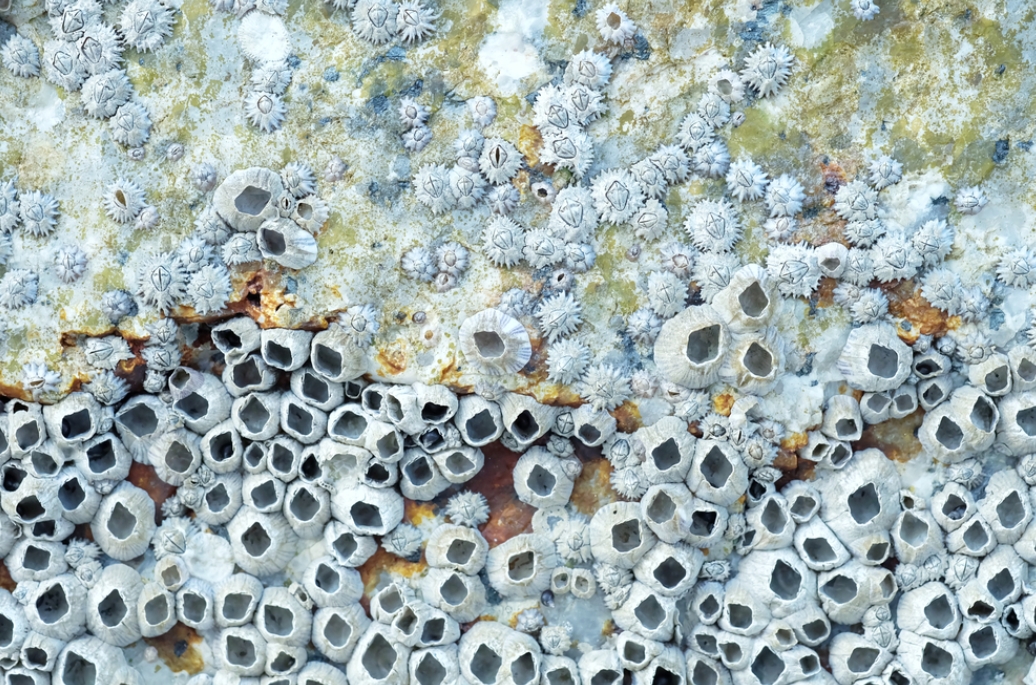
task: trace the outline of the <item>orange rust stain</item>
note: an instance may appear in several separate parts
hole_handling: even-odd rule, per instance
[[[735,400],[734,395],[727,393],[719,394],[713,397],[713,411],[723,416],[730,416],[731,410]]]
[[[641,416],[637,407],[630,402],[626,402],[611,412],[617,423],[617,429],[622,432],[631,433],[641,427]]]
[[[603,457],[598,457],[583,462],[582,470],[574,485],[570,501],[574,508],[583,515],[592,516],[597,510],[606,504],[619,501],[619,497],[611,487],[610,480],[612,469],[610,462]]]
[[[414,525],[418,525],[427,518],[433,518],[435,515],[435,506],[429,502],[420,502],[408,499],[405,502],[405,520]]]
[[[490,547],[494,547],[519,534],[531,530],[530,525],[535,509],[517,499],[513,485],[513,469],[520,456],[508,450],[497,441],[481,449],[485,457],[483,469],[466,484],[466,488],[484,495],[490,508],[490,518],[480,529]]]
[[[17,584],[10,575],[9,571],[3,561],[0,561],[0,588],[4,589],[10,592],[14,590]]]
[[[848,182],[846,172],[837,161],[832,160],[828,163],[820,162],[819,165],[822,173],[824,185],[829,188],[838,188],[844,185]]]
[[[157,524],[161,521],[161,504],[178,491],[176,487],[161,480],[152,466],[133,461],[130,470],[128,480],[135,486],[144,490],[155,503],[155,520]]]
[[[827,308],[834,305],[833,292],[839,283],[835,279],[828,277],[822,277],[817,290],[817,308]]]
[[[908,331],[898,328],[897,333],[904,342],[911,344],[921,335],[929,335],[940,337],[960,326],[961,320],[956,316],[949,316],[944,312],[934,307],[923,298],[917,284],[912,281],[901,281],[880,286],[888,298],[890,315],[910,321],[912,328]]]
[[[175,672],[185,672],[192,676],[201,672],[205,666],[202,654],[195,646],[201,643],[203,638],[192,628],[177,622],[169,632],[153,638],[143,638],[148,645],[156,648],[159,656],[169,669]]]
[[[798,463],[798,458],[795,452],[789,451],[781,448],[773,462],[774,467],[786,472],[796,470]]]
[[[387,573],[394,577],[402,576],[408,578],[418,575],[427,568],[427,564],[424,560],[423,554],[419,561],[413,562],[402,559],[388,552],[379,545],[376,551],[363,565],[358,568],[364,587],[364,600],[369,602],[369,598],[376,588],[383,573]]]
[[[524,155],[530,168],[535,167],[539,162],[539,153],[543,145],[543,139],[536,127],[524,123],[520,128],[517,146],[518,150]]]
[[[877,448],[888,458],[897,462],[904,463],[909,461],[921,453],[922,447],[915,434],[922,422],[925,413],[922,409],[918,409],[912,414],[901,419],[891,419],[879,424],[868,425],[863,432],[861,439],[852,444],[853,450],[860,450],[868,448]]]
[[[407,354],[405,348],[406,346],[404,341],[397,339],[397,340],[382,347],[376,356],[376,361],[379,366],[379,374],[383,376],[399,375],[406,371],[407,367]]]
[[[604,623],[601,630],[601,635],[605,637],[609,637],[616,634],[616,627],[612,619],[607,619]]]
[[[780,447],[784,450],[791,452],[795,452],[805,446],[808,442],[808,435],[805,433],[794,433],[785,437],[781,442]]]

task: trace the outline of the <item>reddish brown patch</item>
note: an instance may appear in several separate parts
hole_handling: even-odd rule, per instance
[[[610,480],[612,469],[610,462],[602,456],[598,456],[583,461],[582,470],[575,483],[570,502],[577,511],[587,516],[593,516],[597,510],[606,504],[620,500],[618,496],[611,487]]]
[[[923,420],[925,413],[921,408],[910,415],[901,419],[891,419],[878,424],[868,425],[862,433],[861,439],[852,444],[853,450],[860,450],[868,448],[877,448],[888,458],[897,462],[904,463],[909,461],[921,453],[922,449],[921,445],[915,434]]]
[[[535,509],[517,499],[513,485],[513,469],[520,456],[508,450],[497,441],[481,449],[485,457],[483,469],[465,485],[467,489],[482,494],[486,499],[490,508],[490,519],[480,529],[490,547],[494,547],[527,530],[531,522]]]
[[[788,471],[783,471],[784,475],[777,481],[776,488],[779,490],[791,481],[798,480],[810,481],[814,479],[816,462],[806,459],[797,459],[794,470]]]
[[[132,461],[128,479],[134,486],[143,489],[155,503],[155,520],[158,524],[161,520],[161,504],[177,492],[177,487],[164,482],[158,477],[154,468],[150,465]]]
[[[201,652],[196,647],[203,639],[194,629],[181,623],[177,622],[169,632],[153,638],[143,638],[148,645],[156,648],[159,656],[169,669],[175,672],[185,672],[190,675],[194,675],[202,671],[205,665]]]
[[[817,290],[817,308],[827,308],[834,305],[833,292],[839,283],[835,279],[827,277],[822,277]]]
[[[712,400],[713,404],[713,411],[718,414],[729,417],[735,400],[734,395],[727,393],[722,393],[714,396]]]
[[[786,472],[792,472],[796,470],[798,463],[798,458],[795,452],[783,449],[779,449],[777,455],[772,464],[774,467]]]
[[[0,559],[0,588],[11,592],[15,589],[17,584],[10,575],[9,571],[4,562]]]
[[[631,433],[640,428],[642,424],[639,409],[633,403],[626,402],[611,412],[617,423],[617,428],[620,432]]]
[[[932,306],[921,295],[920,288],[912,281],[900,281],[879,286],[885,293],[889,301],[889,311],[892,316],[909,321],[912,325],[909,331],[900,327],[896,329],[900,338],[908,344],[914,343],[920,335],[930,335],[940,337],[959,327],[961,320],[956,316],[949,316],[944,312]]]
[[[847,184],[847,179],[846,172],[837,161],[831,161],[827,163],[821,162],[819,163],[825,187],[833,194],[843,185]]]

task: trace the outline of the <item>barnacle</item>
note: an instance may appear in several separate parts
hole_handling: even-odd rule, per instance
[[[392,532],[382,538],[382,547],[391,554],[403,558],[409,557],[419,551],[423,537],[421,532],[414,526],[410,524],[402,523],[395,528]]]
[[[22,368],[22,385],[32,396],[35,401],[42,395],[57,392],[61,378],[60,373],[51,369],[43,362],[28,362]]]
[[[577,125],[576,116],[572,109],[572,105],[563,87],[552,84],[547,84],[540,88],[533,104],[533,123],[539,130],[542,136],[562,134]]]
[[[399,33],[404,43],[410,44],[422,41],[433,35],[436,30],[435,22],[441,14],[427,7],[419,0],[404,0],[399,6],[396,22]]]
[[[436,272],[435,263],[432,253],[428,248],[421,246],[417,246],[412,248],[403,254],[401,260],[401,267],[404,273],[409,277],[417,280],[426,282],[431,281]]]
[[[509,268],[514,266],[522,260],[525,243],[525,231],[520,225],[506,217],[498,216],[493,218],[483,232],[483,248],[488,259],[495,265]]]
[[[115,115],[119,108],[128,102],[132,93],[132,87],[124,70],[113,69],[90,77],[82,84],[82,98],[85,111],[91,116],[98,118],[109,118]]]
[[[495,186],[487,193],[486,202],[490,209],[494,214],[506,216],[515,210],[520,199],[520,195],[517,188],[510,184],[506,185]]]
[[[475,207],[485,194],[485,182],[482,176],[476,172],[470,171],[459,166],[455,166],[449,172],[449,190],[458,208],[463,209],[471,209]]]
[[[261,261],[262,257],[257,245],[254,233],[247,232],[245,233],[235,233],[228,238],[221,248],[220,254],[223,261],[228,267]]]
[[[28,38],[20,34],[16,34],[7,39],[0,50],[0,59],[8,70],[16,76],[25,78],[38,76],[40,71],[40,59],[38,47]]]
[[[126,316],[131,316],[135,315],[137,311],[137,307],[130,293],[124,290],[109,290],[102,295],[100,307],[102,312],[108,319],[111,323],[116,324]]]
[[[872,161],[869,166],[870,182],[875,189],[879,190],[899,182],[902,177],[902,164],[888,155],[881,155]],[[869,0],[857,0],[857,2],[864,3],[869,3]],[[877,6],[870,3],[875,8]]]
[[[744,99],[744,84],[740,76],[734,71],[727,69],[722,69],[712,76],[709,81],[709,92],[715,94],[729,104],[734,104],[739,102]]]
[[[10,234],[0,233],[0,265],[5,265],[11,257],[14,249],[12,236]]]
[[[856,300],[849,307],[850,313],[854,323],[863,324],[870,323],[886,316],[888,312],[888,299],[880,290],[868,288],[862,290]]]
[[[677,145],[662,145],[645,160],[657,168],[661,172],[666,183],[671,185],[684,182],[688,177],[690,169],[690,161],[685,152]]]
[[[693,154],[692,165],[696,172],[706,177],[721,177],[728,172],[730,158],[726,143],[721,139],[714,139],[709,142],[700,146]]]
[[[423,125],[419,125],[405,131],[401,136],[401,140],[404,148],[410,152],[419,152],[425,148],[431,141],[432,137],[431,129]]]
[[[338,156],[334,155],[329,160],[325,168],[324,175],[324,180],[330,183],[340,181],[344,176],[348,168],[344,161]]]
[[[147,111],[141,103],[133,99],[118,108],[110,121],[112,136],[117,142],[130,147],[140,146],[149,139],[151,127],[151,121]]]
[[[626,322],[626,331],[635,342],[645,345],[652,345],[664,321],[656,312],[649,308],[641,308],[629,315]]]
[[[927,222],[917,229],[911,239],[911,243],[914,249],[920,256],[924,266],[929,267],[936,265],[948,256],[953,246],[955,235],[954,229],[942,220],[934,219]]]
[[[963,187],[958,191],[954,200],[956,208],[963,214],[977,214],[987,204],[988,199],[980,187],[976,186]]]
[[[580,84],[592,89],[599,89],[606,85],[611,77],[612,67],[610,62],[604,55],[588,50],[584,50],[572,56],[564,74],[564,80],[566,84]]]
[[[431,210],[433,214],[440,214],[453,208],[456,204],[456,200],[450,188],[450,171],[446,166],[426,164],[419,169],[413,180],[413,185],[416,199]]]
[[[459,525],[474,527],[482,525],[489,519],[490,511],[488,504],[484,496],[479,493],[466,490],[459,492],[448,500],[444,512],[451,521]]]
[[[637,27],[621,9],[614,3],[609,3],[596,10],[595,19],[598,30],[604,40],[612,44],[621,45],[632,38],[637,31]]]
[[[495,101],[491,98],[487,96],[477,96],[468,100],[468,108],[474,123],[478,126],[483,128],[492,124],[496,117],[497,113],[497,109]]]
[[[649,305],[656,314],[665,320],[674,316],[685,308],[687,296],[687,283],[673,273],[666,271],[661,272],[652,272],[647,279]]]
[[[630,172],[624,169],[612,169],[600,173],[593,179],[591,190],[595,207],[602,221],[609,223],[618,224],[629,220],[633,215],[643,204],[645,199],[643,190]]]
[[[741,239],[742,229],[739,220],[732,205],[726,201],[700,200],[693,208],[685,223],[685,229],[695,246],[701,250],[715,253],[728,252]]]
[[[99,21],[101,17],[101,5],[95,0],[77,0],[73,2],[64,2],[54,5],[49,13],[51,29],[56,38],[60,40],[73,42],[82,37],[86,27]]]
[[[997,276],[1006,285],[1014,287],[1027,287],[1036,281],[1036,250],[1022,246],[1011,249],[1004,253],[997,266]]]
[[[430,113],[427,107],[418,103],[411,98],[402,98],[398,109],[399,119],[404,128],[408,129],[423,125],[427,122]]]
[[[742,79],[759,93],[763,97],[773,96],[785,83],[790,73],[794,60],[789,51],[783,46],[776,47],[768,43],[760,46],[744,59],[744,67],[741,73]]]
[[[660,237],[665,233],[668,226],[668,212],[665,206],[655,198],[649,198],[640,210],[638,210],[631,221],[637,237],[646,240],[654,240]]]
[[[849,221],[844,228],[844,234],[847,241],[856,246],[861,247],[868,247],[885,234],[886,228],[883,222],[878,219],[865,220],[859,221]]]
[[[692,279],[699,287],[701,296],[706,302],[710,302],[717,293],[728,285],[733,274],[741,265],[740,261],[736,254],[730,253],[709,253],[707,257],[698,260],[694,266]]]
[[[690,278],[696,262],[697,254],[693,248],[676,242],[670,242],[658,249],[661,266],[664,270],[672,273],[682,279],[686,280]]]
[[[0,234],[10,234],[17,226],[20,220],[20,209],[18,199],[18,194],[14,178],[0,184]]]
[[[182,264],[172,255],[159,253],[146,258],[137,271],[137,294],[146,305],[154,307],[163,313],[178,305],[186,294],[186,280],[187,274]]]
[[[600,116],[605,110],[604,97],[594,86],[579,82],[566,82],[565,95],[570,104],[577,124],[585,126]]]
[[[594,159],[594,149],[592,139],[584,132],[574,127],[565,131],[554,134],[545,134],[544,139],[544,144],[540,151],[540,158],[543,163],[551,165],[558,169],[570,169],[576,178],[581,178],[589,168]]]
[[[768,177],[761,167],[749,158],[739,158],[729,165],[726,177],[726,182],[731,195],[740,201],[761,199],[766,189]]]
[[[863,221],[872,220],[877,217],[877,192],[862,181],[857,180],[841,186],[836,193],[834,207],[839,216],[849,221]]]
[[[171,10],[155,0],[130,0],[124,8],[121,15],[119,23],[122,35],[126,43],[143,52],[149,52],[155,50],[162,45],[166,38],[172,34],[174,18]]]
[[[23,229],[28,234],[37,237],[43,237],[49,235],[54,229],[58,215],[58,202],[54,197],[36,190],[19,193],[19,212]]]
[[[794,234],[798,227],[797,222],[794,217],[782,216],[768,218],[765,222],[763,226],[765,234],[768,240],[779,242],[788,240]]]
[[[765,201],[771,217],[786,216],[792,216],[800,212],[805,195],[802,185],[793,177],[785,173],[771,180],[767,187],[765,195]]]
[[[540,229],[526,230],[525,237],[525,244],[523,250],[523,256],[532,268],[537,269],[559,263],[565,258],[565,243],[546,230]]]
[[[144,191],[136,182],[121,178],[107,188],[103,200],[105,210],[109,217],[116,222],[125,224],[133,221],[144,207],[146,203]]]
[[[92,394],[97,401],[106,406],[111,406],[119,403],[128,395],[130,387],[126,380],[116,375],[112,370],[98,370],[93,373],[89,382],[84,385],[85,390]]]
[[[62,41],[50,41],[44,45],[44,55],[43,64],[44,74],[51,83],[71,91],[79,90],[88,75],[86,66],[75,43]]]
[[[26,269],[9,269],[0,280],[0,307],[8,309],[20,309],[36,302],[38,291],[38,278],[37,274]]]
[[[253,91],[282,95],[291,81],[292,71],[285,61],[271,61],[262,61],[253,69],[249,80]]]
[[[398,30],[397,23],[399,7],[391,0],[358,0],[353,8],[351,13],[352,29],[358,37],[375,45],[383,44],[394,38]]]
[[[121,61],[123,48],[119,36],[111,26],[101,22],[86,25],[82,37],[76,42],[82,62],[88,73],[97,74],[116,68]]]
[[[222,310],[226,307],[231,291],[230,275],[224,266],[210,263],[206,263],[191,275],[186,290],[187,299],[196,312],[203,315]]]
[[[479,168],[482,174],[492,184],[497,185],[505,183],[511,180],[521,167],[522,160],[520,154],[513,144],[501,138],[490,138],[485,140],[482,149],[479,159]]]
[[[616,408],[631,397],[629,378],[618,368],[609,364],[599,364],[588,368],[579,386],[580,396],[596,410],[602,410],[606,411]]]
[[[865,21],[872,20],[880,12],[880,8],[874,0],[851,0],[850,5],[853,13],[856,18]]]
[[[866,285],[874,278],[873,261],[870,251],[859,248],[850,248],[844,261],[844,269],[842,273],[841,279],[845,282],[861,285]]]
[[[316,192],[316,178],[311,166],[304,162],[294,161],[285,165],[280,174],[284,187],[291,195],[297,199],[312,195]]]
[[[702,95],[698,103],[697,112],[708,124],[714,128],[719,128],[728,122],[730,118],[730,107],[728,102],[722,97],[710,91]]]
[[[788,296],[807,297],[819,284],[820,274],[812,249],[800,244],[773,246],[767,258],[767,270],[777,283],[778,289],[782,295]]]
[[[552,233],[566,241],[578,241],[587,239],[593,235],[599,221],[592,194],[588,189],[578,186],[570,186],[560,191],[557,195],[551,210],[548,226]]]
[[[883,282],[888,282],[894,280],[912,278],[923,263],[922,256],[907,238],[899,232],[887,234],[878,240],[872,250],[874,277]]]
[[[713,141],[715,134],[713,127],[699,114],[694,112],[687,115],[681,122],[677,135],[677,141],[682,148],[689,152],[694,152]]]
[[[570,293],[560,292],[543,300],[535,311],[535,315],[538,320],[540,330],[551,344],[561,337],[569,335],[577,329],[582,322],[582,307]]]
[[[249,122],[264,132],[272,132],[279,129],[285,118],[287,110],[286,106],[279,96],[273,93],[267,93],[259,91],[250,91],[244,98],[245,115]]]
[[[548,373],[548,380],[565,385],[573,385],[580,380],[590,362],[590,352],[585,344],[573,338],[564,338],[553,343],[548,349],[547,359]]]
[[[79,279],[85,271],[87,261],[87,257],[81,248],[75,245],[67,245],[58,249],[55,254],[54,262],[56,270],[56,274],[63,283],[69,284]]]

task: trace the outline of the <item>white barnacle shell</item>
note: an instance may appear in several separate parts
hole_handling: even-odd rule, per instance
[[[436,165],[426,164],[420,168],[413,178],[413,186],[416,199],[422,204],[426,206],[435,214],[439,214],[451,209],[458,203],[450,188],[450,170],[443,165]]]
[[[899,233],[888,233],[877,241],[872,250],[872,256],[874,267],[874,277],[883,282],[912,278],[923,263],[923,257],[906,237]]]
[[[910,373],[912,353],[899,339],[894,328],[887,324],[876,323],[862,326],[851,331],[838,362],[838,368],[852,387],[870,392],[877,392],[895,389],[902,384]]]
[[[677,141],[682,148],[689,152],[695,152],[703,146],[714,140],[715,132],[712,126],[698,113],[692,112],[682,120],[677,134]]]
[[[525,229],[511,219],[501,216],[495,216],[483,231],[483,246],[487,256],[492,263],[498,266],[511,268],[516,265],[522,259],[525,242]]]
[[[768,177],[761,167],[749,158],[739,158],[730,164],[726,176],[726,182],[731,195],[741,201],[761,199],[766,189]]]
[[[540,159],[542,163],[552,165],[558,169],[570,169],[575,178],[579,179],[585,174],[593,162],[594,158],[593,139],[578,128],[573,127],[565,131],[544,135],[544,144],[540,151]]]
[[[669,187],[669,182],[660,165],[654,163],[650,157],[636,163],[629,169],[649,197],[660,200],[665,198]],[[683,163],[687,164],[685,154]]]
[[[256,231],[264,221],[278,216],[278,208],[285,191],[279,175],[271,170],[259,166],[232,172],[217,188],[213,197],[213,207],[220,218],[237,231]]]
[[[574,487],[574,482],[579,473],[578,460],[559,459],[542,448],[534,447],[521,456],[514,468],[514,483],[516,494],[520,500],[539,509],[557,506],[564,506],[568,501]],[[570,471],[565,467],[574,462],[576,468]]]
[[[746,393],[760,395],[766,394],[774,387],[784,369],[784,341],[773,328],[767,330],[762,334],[746,334],[739,338],[730,353],[728,360],[721,373],[725,380]]]
[[[485,564],[488,552],[488,544],[479,531],[475,528],[455,524],[453,525],[443,525],[436,528],[429,537],[425,550],[426,558],[429,566],[454,570],[471,575],[477,574]]]
[[[888,155],[881,155],[872,161],[869,166],[869,176],[871,185],[876,189],[879,190],[899,182],[902,177],[902,164]],[[867,0],[863,0],[867,2],[876,9],[877,5]]]
[[[739,499],[748,488],[748,470],[738,454],[728,443],[710,439],[697,440],[692,464],[688,472],[687,485],[695,496],[721,506],[728,506]]]
[[[120,143],[129,147],[135,147],[143,145],[149,139],[151,127],[151,121],[147,111],[141,103],[132,99],[117,108],[110,122],[110,126],[113,138]]]
[[[566,131],[571,127],[577,125],[576,116],[562,86],[547,84],[538,91],[536,99],[533,105],[533,123],[543,136],[560,134]]]
[[[299,199],[291,216],[292,220],[308,232],[315,233],[321,229],[331,214],[326,203],[316,195],[309,195]]]
[[[728,171],[730,160],[728,148],[724,140],[716,138],[698,148],[694,153],[692,160],[692,165],[695,171],[702,176],[718,178],[724,176]]]
[[[640,344],[652,346],[664,321],[651,308],[641,308],[629,315],[626,321],[626,330],[632,340]],[[635,388],[635,394],[640,395]],[[638,378],[635,373],[634,378]],[[653,391],[647,395],[652,395]]]
[[[588,189],[577,186],[569,186],[558,193],[551,210],[549,225],[550,231],[566,242],[577,242],[585,240],[592,236],[598,225],[598,214],[593,202],[593,197]]]
[[[291,81],[292,71],[285,61],[268,60],[260,63],[254,67],[249,81],[254,91],[282,95]],[[282,176],[286,175],[290,166],[298,163],[292,162],[282,170]],[[312,174],[312,170],[307,166],[307,170]]]
[[[685,224],[685,229],[697,248],[711,252],[727,252],[740,240],[742,232],[741,225],[732,205],[724,201],[702,200],[696,203]]]
[[[714,74],[709,80],[709,92],[716,95],[728,104],[734,104],[740,102],[744,97],[744,83],[739,75],[735,72],[729,69],[722,69]]]
[[[39,75],[40,67],[39,49],[30,39],[20,34],[16,34],[7,39],[0,51],[0,58],[7,69],[16,76],[26,78]]]
[[[157,527],[154,521],[154,503],[146,492],[127,482],[121,482],[110,494],[103,498],[91,525],[95,541],[108,556],[121,561],[126,561],[139,556],[146,550]]]
[[[521,155],[513,144],[501,138],[488,138],[484,142],[479,160],[479,169],[490,183],[497,185],[510,181],[520,168],[522,161]]]
[[[231,291],[230,277],[226,268],[221,265],[207,264],[191,276],[186,293],[188,300],[198,314],[209,314],[223,309],[227,304]]]
[[[262,256],[290,269],[302,269],[314,263],[317,258],[317,243],[312,234],[291,220],[279,218],[265,220],[259,227],[256,236],[256,243]]]
[[[15,185],[15,179],[10,179],[0,184],[0,234],[8,235],[14,231],[20,221],[20,214],[17,189]]]
[[[849,221],[846,225],[844,231],[845,238],[853,245],[859,247],[868,247],[885,234],[886,230],[885,224],[879,219],[869,219]]]
[[[851,0],[850,7],[855,17],[860,20],[865,21],[873,20],[880,11],[880,8],[874,0]],[[882,188],[876,182],[872,181],[877,188]],[[872,179],[875,172],[872,171]],[[893,162],[898,166],[898,162]],[[895,176],[897,181],[899,176]]]
[[[617,224],[627,222],[643,204],[645,199],[643,189],[630,172],[624,169],[610,169],[602,172],[595,177],[591,185],[591,191],[596,209],[602,220],[608,223]]]
[[[741,75],[743,81],[757,91],[762,98],[774,95],[787,81],[794,59],[788,49],[783,46],[773,46],[770,42],[760,46],[745,58],[744,65]]]
[[[776,296],[776,286],[767,271],[758,265],[751,264],[741,268],[734,273],[729,282],[713,299],[712,306],[731,330],[738,333],[761,328],[767,325],[777,309]]]
[[[539,534],[521,534],[510,539],[489,551],[486,563],[487,574],[491,585],[504,597],[537,597],[549,587],[551,574],[559,562],[554,546],[549,537]]]
[[[405,98],[401,100],[398,111],[400,123],[408,129],[424,125],[427,121],[430,113],[427,107],[418,103],[411,98]]]
[[[83,351],[87,362],[93,367],[108,370],[115,370],[122,361],[133,359],[134,355],[130,350],[127,342],[121,337],[117,335],[111,335],[98,338],[88,338],[84,340]]]
[[[765,201],[771,217],[788,216],[793,216],[801,211],[803,201],[805,197],[804,189],[797,179],[787,174],[781,174],[770,181],[766,188]]]
[[[531,357],[532,349],[528,333],[518,320],[496,309],[486,309],[467,318],[461,326],[459,332],[461,350],[466,358],[479,372],[491,375],[502,375],[516,372],[523,368]]]
[[[599,32],[605,41],[616,45],[621,45],[632,38],[637,33],[637,28],[633,21],[614,3],[608,3],[595,12],[595,21]]]
[[[372,622],[357,602],[342,606],[322,607],[314,613],[312,628],[312,643],[318,652],[337,663],[346,663],[360,639]],[[333,671],[341,676],[341,681],[327,681],[339,685],[345,685],[346,681],[341,671]],[[299,675],[303,677],[307,670],[318,662],[310,662]]]
[[[997,278],[1008,286],[1026,288],[1036,280],[1036,252],[1030,248],[1022,246],[1013,248],[1005,252],[1001,257],[997,267]]]
[[[836,193],[834,208],[839,215],[848,221],[866,221],[876,219],[878,206],[877,199],[877,192],[862,181],[856,180],[840,187]]]
[[[537,308],[535,314],[539,322],[540,329],[545,337],[552,343],[557,341],[560,337],[569,335],[575,331],[582,322],[582,307],[570,293],[559,292],[543,300]]]
[[[269,133],[279,129],[287,114],[287,108],[280,96],[276,94],[259,91],[250,91],[245,96],[243,103],[245,116],[249,122],[260,130]]]
[[[575,115],[577,124],[584,126],[599,117],[606,109],[603,96],[595,86],[574,81],[566,85],[565,95]]]
[[[171,10],[155,0],[131,0],[123,9],[120,20],[120,27],[124,40],[130,45],[142,52],[149,52],[157,49],[172,32],[173,22],[173,15]]]
[[[419,125],[408,129],[401,135],[401,140],[404,148],[410,152],[419,152],[425,148],[431,141],[432,137],[431,129],[425,125]]]
[[[360,38],[375,45],[386,43],[396,35],[398,30],[397,19],[399,11],[398,6],[391,0],[358,0],[351,13],[352,19],[352,28],[355,34]]]
[[[566,84],[580,84],[592,89],[599,89],[607,84],[611,76],[612,66],[609,60],[603,55],[587,49],[573,55],[564,73],[564,80]]]
[[[920,255],[924,266],[929,267],[938,265],[950,252],[953,246],[955,235],[954,229],[944,221],[939,219],[933,219],[920,226],[911,238],[911,244],[916,252]]]
[[[23,229],[27,234],[36,237],[43,237],[49,235],[54,229],[58,216],[58,202],[54,197],[36,190],[19,193],[18,207]]]
[[[238,233],[229,237],[221,249],[221,256],[226,266],[237,266],[248,263],[261,262],[262,256],[258,249],[254,233]]]
[[[627,374],[617,367],[605,363],[590,367],[586,372],[579,386],[579,395],[596,410],[610,411],[620,406],[631,397],[630,380]]]
[[[959,189],[954,199],[955,205],[959,212],[970,215],[978,213],[987,204],[988,199],[980,187],[976,186],[970,186]]]
[[[958,275],[948,269],[933,269],[925,273],[921,279],[921,294],[932,306],[952,315],[960,313],[962,305],[961,298],[964,288]]]
[[[663,376],[685,387],[694,388],[706,387],[717,379],[729,345],[729,333],[718,312],[711,307],[704,305],[686,309],[663,325],[654,346],[655,362]]]
[[[710,90],[699,99],[697,111],[713,128],[719,128],[729,121],[730,117],[730,106],[728,101],[724,98]]]
[[[119,647],[125,647],[142,637],[135,609],[144,586],[137,571],[124,564],[113,564],[104,568],[97,582],[90,590],[87,597],[86,625],[92,633],[109,644]]]
[[[263,514],[247,507],[241,507],[235,517],[226,525],[235,564],[246,572],[261,576],[268,575],[284,569],[294,557],[296,552],[297,538],[286,519],[281,514]]]
[[[436,30],[435,21],[439,18],[440,13],[427,7],[418,0],[406,0],[400,3],[396,21],[398,31],[403,42],[409,44],[420,42],[433,35]]]
[[[44,72],[47,79],[51,82],[70,91],[75,91],[79,89],[88,75],[85,63],[75,43],[60,40],[47,42],[44,46],[45,59],[43,61]]]
[[[128,382],[111,371],[102,370],[92,374],[91,379],[84,387],[97,401],[106,406],[112,406],[116,404],[120,404],[129,392],[130,387]]]
[[[458,165],[450,169],[448,177],[449,190],[458,208],[463,209],[471,209],[475,207],[485,194],[485,181],[479,173],[466,169]]]
[[[775,281],[781,294],[787,296],[806,297],[818,286],[821,275],[816,259],[815,250],[802,244],[772,246],[767,259],[767,269]]]
[[[85,81],[82,90],[83,105],[86,112],[92,117],[106,119],[112,117],[120,107],[128,102],[133,91],[132,86],[124,70],[114,69],[92,76]]]
[[[661,319],[669,319],[685,309],[688,288],[686,282],[674,273],[667,271],[649,273],[647,283],[648,301],[651,308]]]
[[[512,185],[508,184],[491,188],[486,197],[486,201],[492,212],[499,215],[506,215],[512,213],[517,206],[520,199],[520,195],[517,188]]]

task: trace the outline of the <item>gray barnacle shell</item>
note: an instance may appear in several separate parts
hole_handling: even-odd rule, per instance
[[[549,588],[551,573],[559,563],[554,545],[548,536],[537,534],[520,534],[490,550],[486,562],[487,574],[491,585],[504,597],[536,597]]]
[[[157,527],[154,521],[154,503],[146,492],[124,481],[103,499],[91,525],[95,541],[107,555],[122,562],[138,557],[146,550]]]
[[[706,387],[717,380],[729,345],[729,335],[726,327],[716,310],[706,305],[690,307],[663,324],[655,343],[655,362],[663,376],[685,387],[694,388]]]
[[[213,199],[213,206],[218,216],[237,231],[257,231],[264,221],[277,217],[279,203],[285,192],[279,175],[271,170],[259,166],[232,172],[216,190]]]
[[[86,625],[93,634],[108,643],[118,647],[125,647],[141,637],[141,633],[136,612],[131,610],[137,606],[143,587],[140,576],[135,570],[124,564],[113,564],[103,569],[97,582],[90,590],[87,596]]]
[[[859,327],[852,330],[838,362],[838,367],[852,387],[866,391],[877,392],[895,389],[903,383],[909,375],[913,356],[909,348],[899,340],[894,328],[887,324],[874,323]]]

